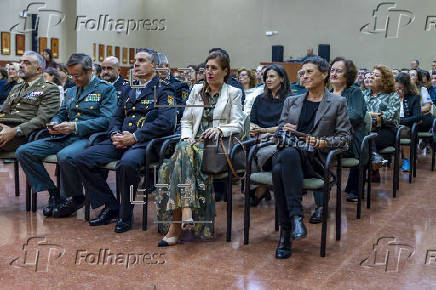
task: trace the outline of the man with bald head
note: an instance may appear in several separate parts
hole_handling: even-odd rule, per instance
[[[117,94],[118,100],[118,102],[121,94],[121,91],[124,86],[128,84],[128,80],[127,82],[120,74],[120,64],[118,58],[114,56],[110,56],[106,58],[105,59],[101,65],[101,69],[102,69],[100,76],[100,78],[112,84],[115,88]]]

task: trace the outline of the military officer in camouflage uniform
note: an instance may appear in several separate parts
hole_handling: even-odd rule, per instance
[[[102,70],[100,76],[100,78],[112,84],[115,88],[117,95],[118,100],[118,104],[119,106],[121,92],[123,88],[124,87],[130,83],[120,75],[120,66],[118,58],[114,56],[108,56],[110,57],[105,58],[101,65]]]
[[[13,88],[4,103],[0,115],[0,151],[14,151],[22,144],[26,143],[29,136],[35,130],[44,128],[46,123],[53,117],[59,108],[60,102],[59,88],[53,83],[46,82],[42,76],[42,72],[45,62],[41,55],[32,51],[28,51],[21,57],[19,75],[24,81]]]
[[[176,108],[170,106],[175,104],[174,92],[169,83],[164,81],[160,82],[153,65],[154,51],[147,49],[140,49],[135,56],[134,72],[136,78],[140,79],[140,83],[146,85],[143,89],[130,88],[124,91],[121,97],[122,101],[112,119],[106,139],[82,152],[76,157],[75,161],[79,168],[84,182],[86,192],[92,208],[96,208],[105,205],[99,217],[90,221],[91,226],[108,224],[114,219],[119,218],[114,231],[120,233],[131,229],[133,206],[130,201],[130,187],[133,186],[133,192],[136,192],[139,181],[139,170],[144,165],[147,143],[154,138],[172,134],[175,126]],[[121,207],[106,182],[106,175],[105,170],[98,169],[103,165],[116,160],[120,160],[118,164],[119,187],[121,195]],[[160,108],[153,102],[155,97]]]
[[[35,192],[48,190],[50,194],[49,205],[43,210],[43,214],[47,216],[62,217],[69,216],[84,204],[85,199],[81,179],[73,160],[76,155],[87,147],[89,136],[93,133],[106,130],[110,120],[116,108],[116,95],[114,87],[105,81],[92,76],[92,62],[90,57],[84,54],[72,54],[66,65],[76,86],[67,90],[64,101],[60,109],[48,125],[48,130],[52,137],[42,139],[23,145],[15,152],[32,187]],[[51,154],[57,154],[58,165],[60,169],[60,188],[56,187],[43,165],[42,159]],[[62,194],[63,199],[60,199],[59,189]],[[72,199],[65,199],[66,196],[72,196]]]

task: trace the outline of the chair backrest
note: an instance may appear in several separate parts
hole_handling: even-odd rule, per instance
[[[434,104],[432,104],[431,113],[435,118],[436,116],[436,105]]]
[[[247,115],[244,120],[244,129],[243,133],[241,137],[241,140],[248,140],[250,137],[250,117],[251,116]]]
[[[365,134],[367,135],[371,133],[372,129],[372,118],[369,112],[367,111],[364,118],[365,130]]]

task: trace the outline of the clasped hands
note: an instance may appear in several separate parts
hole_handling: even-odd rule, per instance
[[[206,140],[207,139],[217,139],[222,135],[222,131],[218,128],[209,128],[205,130],[201,136],[200,139]],[[190,143],[191,144],[196,144],[197,142],[198,141],[193,138],[187,138],[183,139],[183,140]]]
[[[133,145],[136,144],[136,140],[133,134],[127,131],[123,131],[122,133],[116,133],[111,136],[112,144],[118,149],[127,149],[128,147]]]
[[[322,149],[327,147],[328,145],[327,141],[322,139],[317,138],[312,136],[307,135],[307,136],[298,137],[299,139],[304,141],[305,142],[309,145],[312,146],[317,149]],[[282,127],[283,131],[288,132],[292,132],[290,133],[296,132],[296,125],[288,123],[287,123]]]
[[[260,135],[261,134],[270,133],[274,133],[274,131],[269,130],[272,128],[262,128],[255,124],[251,123],[250,126],[250,137],[253,138],[254,138]]]

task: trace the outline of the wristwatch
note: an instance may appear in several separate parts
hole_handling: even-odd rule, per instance
[[[23,134],[20,127],[18,127],[20,126],[16,127],[16,133],[17,131],[16,135],[19,137],[23,136]]]

